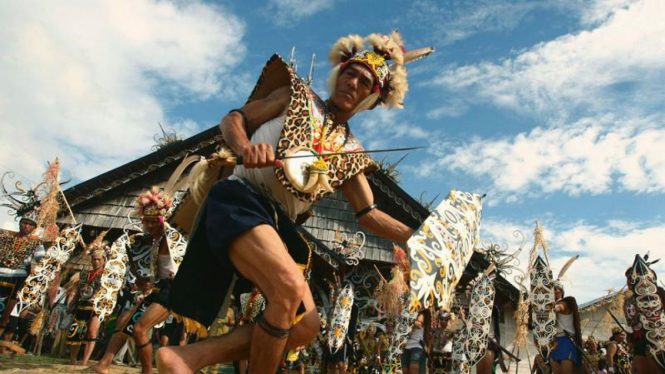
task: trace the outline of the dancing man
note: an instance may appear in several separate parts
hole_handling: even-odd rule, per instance
[[[216,362],[249,359],[249,369],[253,374],[275,373],[284,350],[308,344],[319,332],[319,318],[304,273],[310,270],[310,248],[298,232],[295,223],[296,218],[309,210],[311,205],[336,190],[341,190],[355,211],[361,225],[381,236],[397,242],[406,242],[413,230],[377,209],[365,173],[377,168],[368,154],[358,153],[363,149],[350,130],[348,122],[356,113],[382,105],[401,106],[407,88],[405,63],[415,58],[404,51],[400,35],[394,31],[390,36],[374,34],[365,39],[356,35],[340,39],[331,50],[330,58],[334,68],[329,82],[331,97],[325,102],[276,55],[269,61],[256,88],[244,107],[231,111],[220,124],[225,144],[243,159],[243,165],[236,166],[232,176],[215,184],[200,211],[181,270],[175,280],[168,305],[176,316],[187,321],[187,327],[196,324],[201,333],[210,325],[224,301],[234,272],[252,282],[266,298],[268,304],[256,324],[247,324],[226,335],[183,347],[163,347],[158,352],[159,373],[191,373]],[[284,157],[295,153],[311,155],[309,161],[289,163]]]
[[[169,314],[166,305],[172,280],[178,270],[186,248],[186,240],[178,231],[169,226],[165,219],[172,205],[173,200],[155,187],[140,195],[137,201],[137,214],[141,216],[144,228],[143,232],[130,237],[128,252],[131,269],[136,276],[136,283],[141,290],[148,282],[155,284],[152,292],[131,312],[118,319],[119,330],[114,333],[103,357],[97,364],[90,368],[99,373],[107,373],[115,355],[123,346],[127,338],[132,337],[135,342],[143,374],[148,374],[152,372],[153,350],[148,333],[154,326],[166,320]]]
[[[81,361],[81,365],[86,365],[93,352],[98,335],[100,324],[99,314],[95,311],[93,299],[97,292],[101,287],[101,279],[109,247],[108,243],[103,241],[104,231],[89,247],[89,251],[92,270],[84,272],[80,275],[78,289],[73,300],[76,304],[76,308],[74,314],[74,320],[69,329],[67,339],[67,343],[70,347],[70,365],[76,365],[77,360],[81,345],[85,344],[85,350]]]

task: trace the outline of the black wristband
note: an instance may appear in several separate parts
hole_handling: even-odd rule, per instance
[[[249,138],[248,122],[246,114],[240,109],[233,109],[229,111],[228,114],[235,112],[239,113],[242,117],[243,121],[243,128],[244,128],[246,133],[248,136]]]
[[[379,206],[375,203],[372,204],[356,213],[356,218],[359,218],[364,215],[377,208]]]

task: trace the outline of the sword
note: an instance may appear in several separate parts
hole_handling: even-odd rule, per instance
[[[299,155],[276,157],[276,160],[281,160],[302,158],[315,157],[320,158],[334,156],[344,155],[363,154],[380,153],[397,152],[421,149],[427,148],[427,146],[418,146],[414,147],[394,148],[388,149],[366,150],[344,152],[336,152],[316,154]],[[231,156],[224,159],[227,165],[243,165],[243,158],[240,156]]]

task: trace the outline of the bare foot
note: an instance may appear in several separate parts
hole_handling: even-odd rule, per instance
[[[86,371],[94,371],[100,374],[108,374],[110,373],[110,369],[108,367],[104,367],[99,364],[101,363],[97,363],[97,364],[91,366],[86,369]]]
[[[174,350],[173,347],[162,347],[157,350],[156,357],[157,366],[159,374],[193,374],[194,370],[189,367],[180,355],[178,355],[177,350]]]

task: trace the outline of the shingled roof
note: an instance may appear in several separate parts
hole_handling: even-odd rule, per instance
[[[74,186],[64,191],[66,197],[78,222],[88,226],[111,229],[122,229],[128,222],[127,217],[132,216],[136,200],[139,194],[152,186],[163,186],[177,166],[186,156],[194,154],[207,155],[212,153],[221,137],[218,127],[216,126],[184,140],[174,143],[133,161]],[[67,217],[63,217],[63,222],[67,221]]]

